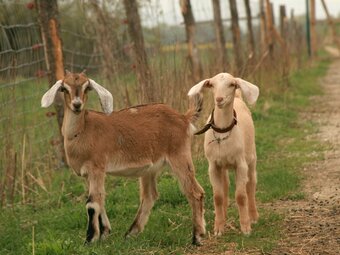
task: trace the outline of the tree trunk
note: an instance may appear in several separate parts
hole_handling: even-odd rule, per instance
[[[196,82],[200,81],[202,78],[203,73],[202,68],[199,57],[199,53],[195,42],[195,22],[191,6],[190,0],[180,0],[181,11],[184,19],[185,26],[186,32],[186,36],[188,48],[188,57],[191,65],[191,69],[192,77],[193,81]]]
[[[146,51],[145,50],[144,41],[141,23],[140,17],[138,11],[138,6],[136,0],[124,0],[124,5],[126,13],[128,24],[129,33],[130,37],[133,42],[133,51],[136,64],[136,72],[139,85],[141,93],[139,96],[139,103],[146,103],[155,102],[156,98],[155,97],[153,81],[150,69],[148,64]]]
[[[236,0],[229,0],[231,16],[232,19],[231,26],[233,37],[233,44],[234,56],[236,68],[236,72],[238,75],[241,71],[243,67],[242,55],[241,50],[241,40],[240,35],[241,37],[238,21],[238,13],[237,9]]]
[[[62,48],[62,43],[60,37],[60,31],[58,19],[58,9],[57,0],[36,0],[36,4],[38,13],[44,47],[49,84],[51,86],[58,80],[64,79],[64,70]],[[64,103],[64,100],[61,93],[58,93],[55,99],[55,107],[57,115],[57,120],[59,128],[61,140],[60,147],[61,159],[65,165],[67,163],[63,144],[63,140],[61,130],[63,119],[64,111],[63,107]]]
[[[224,72],[228,69],[227,63],[227,51],[225,45],[225,39],[223,31],[223,25],[222,21],[221,14],[220,0],[212,0],[214,15],[214,23],[216,39],[216,51],[218,68],[221,69],[218,71]]]
[[[248,52],[252,59],[255,59],[256,55],[255,44],[254,36],[252,22],[252,16],[251,11],[250,4],[249,0],[244,0],[246,11],[247,19],[248,37]]]

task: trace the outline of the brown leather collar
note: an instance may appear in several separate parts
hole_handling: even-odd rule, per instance
[[[195,135],[199,135],[204,133],[211,128],[218,133],[224,133],[228,132],[233,129],[234,126],[237,125],[237,117],[236,112],[237,111],[233,110],[233,119],[232,124],[225,128],[219,128],[215,125],[214,120],[214,108],[211,114],[211,117],[208,123],[200,130],[195,133]]]

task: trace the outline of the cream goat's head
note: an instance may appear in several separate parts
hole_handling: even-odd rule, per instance
[[[87,78],[84,72],[80,73],[72,73],[67,70],[65,76],[63,80],[59,80],[42,96],[41,104],[44,108],[48,107],[53,103],[58,91],[59,92],[63,92],[66,107],[67,107],[75,113],[78,114],[82,111],[87,100],[87,92],[91,90],[96,91],[100,99],[101,105],[104,112],[108,114],[112,113],[113,107],[113,99],[111,93],[93,80]]]
[[[257,86],[246,81],[242,79],[234,77],[228,73],[220,73],[213,77],[202,81],[195,85],[189,90],[188,95],[189,97],[202,93],[203,89],[208,88],[213,91],[214,98],[214,102],[217,108],[221,108],[233,102],[235,96],[235,92],[238,87],[242,91],[242,95],[249,104],[254,104],[257,100],[259,94],[259,90]]]

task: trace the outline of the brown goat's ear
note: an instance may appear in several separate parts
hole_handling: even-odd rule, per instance
[[[107,114],[110,114],[113,110],[113,98],[111,93],[103,87],[90,78],[89,80],[90,84],[89,85],[90,88],[94,89],[97,93],[99,97],[103,111]]]
[[[41,100],[41,106],[45,108],[50,106],[54,101],[55,97],[56,97],[57,93],[62,86],[63,81],[62,80],[58,80],[43,96]]]

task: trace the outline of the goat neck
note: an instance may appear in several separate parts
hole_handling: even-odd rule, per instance
[[[214,114],[214,121],[215,125],[219,128],[225,128],[231,125],[233,121],[234,117],[233,110],[233,103],[229,103],[231,104],[226,105],[222,108],[216,107],[215,105]]]
[[[64,137],[68,140],[72,140],[84,130],[85,122],[85,110],[82,111],[78,114],[74,113],[71,109],[64,105],[64,116],[62,129],[62,133]]]

